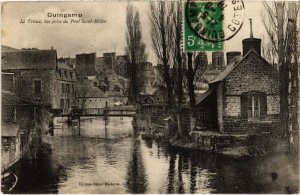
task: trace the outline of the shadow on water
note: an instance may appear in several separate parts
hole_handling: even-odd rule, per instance
[[[126,181],[127,191],[129,193],[139,193],[139,194],[148,192],[147,191],[148,184],[147,179],[147,177],[141,152],[140,144],[141,146],[140,140],[136,137],[138,137],[138,131],[134,130],[132,139],[133,139],[132,147],[131,152],[131,158],[128,164],[127,177]]]
[[[53,169],[50,156],[45,156],[33,161],[28,160],[24,160],[20,161],[13,171],[18,175],[18,180],[23,182],[18,182],[11,192],[15,194],[22,193],[22,194],[27,193],[58,193],[59,184],[59,180],[66,180],[67,178],[66,170],[64,166],[58,166],[54,169]]]

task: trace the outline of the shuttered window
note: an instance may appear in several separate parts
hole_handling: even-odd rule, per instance
[[[245,118],[258,118],[267,114],[267,99],[265,93],[257,92],[249,92],[247,93],[243,93],[241,97],[241,109],[242,117]]]

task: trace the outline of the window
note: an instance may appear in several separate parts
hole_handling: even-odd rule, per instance
[[[68,99],[66,99],[66,108],[70,108],[70,100]]]
[[[64,109],[64,99],[60,99],[60,108],[63,109]]]
[[[71,93],[74,93],[74,84],[72,84],[71,87]]]
[[[267,113],[267,103],[266,96],[264,93],[258,92],[249,92],[247,93],[243,93],[241,99],[242,117],[245,118],[257,118],[263,116],[265,116]]]
[[[70,93],[70,85],[68,84],[66,84],[66,92],[69,93]]]
[[[59,71],[58,69],[60,78],[62,77],[62,73],[60,69]]]
[[[217,65],[222,65],[222,58],[223,57],[219,56],[217,58]]]
[[[41,92],[41,80],[34,80],[34,93],[36,94],[40,94]]]
[[[67,78],[67,71],[64,71],[64,74],[66,80]]]
[[[64,83],[61,83],[61,92],[64,93],[65,91],[65,87]]]

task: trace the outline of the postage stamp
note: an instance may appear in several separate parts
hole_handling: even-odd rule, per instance
[[[242,26],[244,17],[244,5],[243,1],[237,1],[188,1],[185,3],[184,20],[184,47],[186,51],[212,51],[223,50],[224,46],[223,42],[230,39],[239,32]]]

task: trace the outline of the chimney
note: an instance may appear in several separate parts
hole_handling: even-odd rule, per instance
[[[226,53],[227,65],[231,63],[234,58],[241,55],[241,52],[235,51],[231,51],[233,52],[228,52]]]
[[[250,20],[250,38],[247,38],[242,41],[243,47],[243,55],[247,54],[249,50],[253,49],[254,50],[260,55],[261,55],[261,39],[253,38],[252,21],[252,19],[248,19]]]
[[[225,67],[224,54],[223,52],[213,52],[212,55],[212,65],[214,69],[223,69]]]
[[[52,51],[54,49],[52,45],[51,48]]]

